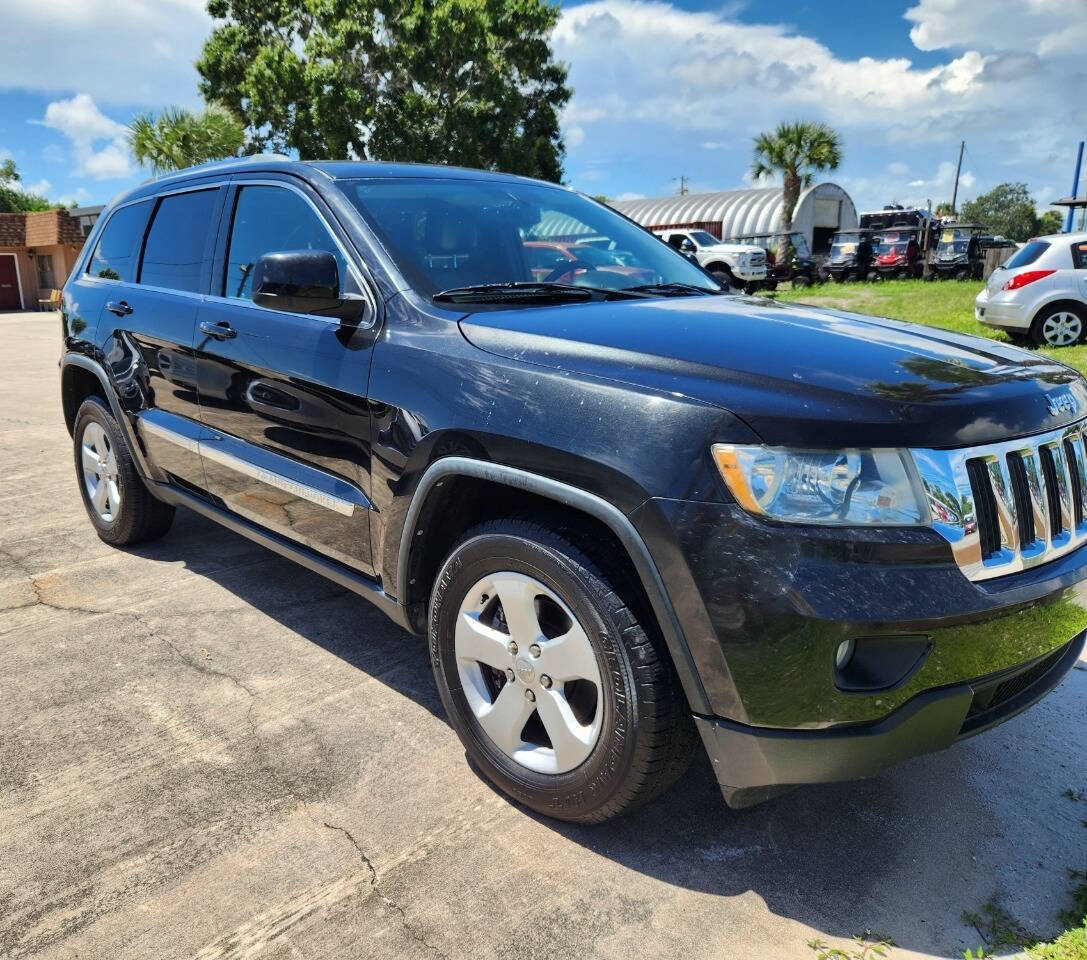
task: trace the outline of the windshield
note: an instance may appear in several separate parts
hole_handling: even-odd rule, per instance
[[[566,189],[537,184],[488,180],[421,178],[385,178],[340,181],[338,185],[361,213],[410,283],[425,297],[447,290],[478,285],[542,282],[619,290],[650,284],[681,284],[719,293],[721,288],[697,266],[649,233],[604,206]],[[616,247],[615,252],[577,242],[581,236]]]
[[[937,249],[937,255],[962,255],[968,252],[971,235],[969,231],[954,229],[956,230],[944,230],[941,234]]]
[[[795,252],[796,256],[803,258],[810,258],[810,250],[805,235],[801,233],[794,233],[789,235],[788,239],[791,243]]]
[[[835,235],[831,248],[831,258],[838,258],[855,254],[860,240],[859,235]]]
[[[718,239],[706,231],[692,231],[688,234],[698,246],[713,246],[719,243]]]

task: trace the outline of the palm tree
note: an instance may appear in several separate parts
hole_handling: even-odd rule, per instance
[[[129,144],[137,160],[156,174],[181,169],[208,161],[236,156],[244,145],[245,135],[243,126],[227,108],[211,103],[200,114],[184,108],[169,107],[161,111],[156,118],[151,112],[139,115],[128,126]]]
[[[791,123],[783,122],[774,132],[760,134],[755,140],[754,158],[750,173],[752,178],[759,179],[779,173],[783,176],[783,205],[781,219],[781,231],[788,233],[792,228],[792,219],[802,186],[809,186],[814,172],[837,169],[841,161],[841,143],[839,134],[826,124],[799,121]]]

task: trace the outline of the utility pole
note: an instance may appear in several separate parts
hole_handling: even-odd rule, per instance
[[[964,139],[960,145],[960,149],[956,171],[952,202],[951,204],[953,217],[957,218],[957,196],[965,143]]]
[[[1084,143],[1082,140],[1079,144],[1072,187],[1071,198],[1076,199],[1078,193],[1084,148]],[[1074,221],[1074,207],[1070,206],[1067,215],[1065,225],[1064,232],[1068,233],[1072,232]]]
[[[679,195],[683,196],[687,195],[689,191],[687,186],[688,178],[686,175],[681,175],[678,179],[680,184],[679,189]]]

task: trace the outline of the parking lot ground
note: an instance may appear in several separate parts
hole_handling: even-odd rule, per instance
[[[897,941],[892,957],[956,957],[982,941],[961,915],[995,902],[1039,935],[1054,933],[1071,888],[1066,869],[1087,867],[1087,806],[1062,794],[1087,788],[1087,672],[1077,670],[1044,702],[997,730],[862,783],[805,788],[746,812],[728,811],[703,760],[671,792],[645,810],[598,828],[573,828],[530,815],[496,793],[470,769],[437,699],[424,644],[397,629],[363,600],[193,514],[179,513],[172,534],[154,545],[126,551],[99,542],[84,514],[58,402],[59,327],[54,314],[0,316],[0,913],[0,956],[68,958],[577,958],[811,958],[810,937],[841,946],[868,928]]]

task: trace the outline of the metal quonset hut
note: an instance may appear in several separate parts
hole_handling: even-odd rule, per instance
[[[724,240],[747,235],[776,233],[779,229],[783,202],[781,186],[682,195],[611,202],[613,207],[643,226],[652,229],[677,228],[703,229]],[[856,209],[849,195],[834,183],[819,183],[803,189],[794,212],[793,230],[804,233],[812,250],[817,253],[826,252],[835,231],[856,227],[858,222]]]

